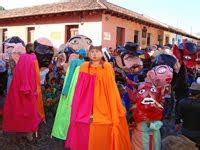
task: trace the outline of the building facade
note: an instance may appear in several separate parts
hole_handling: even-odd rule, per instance
[[[71,36],[79,34],[86,35],[92,39],[94,45],[101,45],[104,47],[110,47],[114,48],[118,45],[123,45],[127,41],[131,41],[137,43],[139,43],[142,48],[156,44],[162,45],[178,43],[182,42],[182,37],[186,37],[191,40],[197,42],[198,38],[163,24],[145,16],[115,5],[104,0],[87,0],[81,1],[75,0],[71,0],[67,2],[43,5],[37,6],[10,10],[0,11],[0,43],[12,36],[20,36],[26,43],[31,42],[40,37],[46,37],[52,40],[55,47],[67,42],[67,41]]]

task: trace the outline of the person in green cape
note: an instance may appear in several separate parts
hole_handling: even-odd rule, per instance
[[[79,57],[78,59],[74,59],[69,62],[69,67],[68,67],[64,81],[64,85],[63,87],[61,96],[59,102],[56,114],[51,135],[51,137],[55,137],[59,139],[66,140],[66,137],[68,129],[70,122],[71,109],[71,105],[74,93],[75,87],[77,80],[79,72],[80,65],[84,62],[84,59],[87,55],[87,53],[85,49],[82,48],[78,50]]]

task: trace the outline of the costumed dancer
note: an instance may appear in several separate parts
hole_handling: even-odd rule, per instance
[[[134,105],[132,108],[133,113],[133,117],[135,124],[134,129],[133,127],[132,144],[132,150],[160,150],[160,144],[161,140],[160,136],[160,132],[159,130],[162,125],[161,119],[162,119],[163,108],[161,104],[162,98],[161,100],[160,89],[155,87],[153,84],[147,82],[143,82],[145,83],[140,84],[135,94],[135,100]]]
[[[52,131],[51,136],[64,140],[66,140],[66,136],[69,126],[70,122],[71,110],[71,105],[74,94],[75,87],[77,80],[79,72],[80,65],[83,63],[84,63],[84,57],[88,56],[85,49],[81,49],[77,52],[79,53],[79,59],[74,59],[69,62],[69,66],[65,77],[64,84],[61,97],[60,98],[59,102],[55,119]]]
[[[48,67],[51,63],[54,53],[53,45],[51,41],[48,39],[44,37],[41,37],[34,41],[34,51],[36,55],[39,66],[38,70],[40,74],[40,77],[37,77],[41,79],[40,82],[40,86],[43,85],[41,86],[45,85],[44,80],[45,82],[46,76],[49,72],[49,68]],[[40,107],[40,112],[41,116],[44,116],[44,111],[43,106],[42,95],[38,104],[39,109]],[[41,91],[41,93],[45,93],[43,88]],[[39,87],[39,82],[38,85]],[[44,102],[46,102],[45,100]]]
[[[20,47],[17,48],[20,48],[16,54],[14,54],[14,58],[15,56],[18,57],[17,55],[20,55],[21,52],[24,53],[25,45],[24,41],[20,38],[18,36],[14,36],[10,38],[8,38],[8,39],[4,41],[3,45],[4,47],[4,51],[6,55],[5,60],[7,61],[8,65],[8,69],[7,74],[8,72],[7,83],[7,92],[8,92],[10,84],[12,79],[13,73],[13,71],[15,67],[16,63],[12,57],[13,49],[14,49],[16,45],[21,45],[21,49]]]
[[[14,70],[13,78],[7,95],[4,107],[3,129],[3,131],[7,132],[22,133],[28,133],[26,137],[30,140],[32,140],[32,133],[37,132],[38,130],[39,125],[43,118],[40,116],[39,109],[37,105],[38,101],[38,93],[37,78],[38,74],[37,69],[35,64],[36,56],[33,54],[21,54],[21,55],[16,66]]]
[[[196,70],[197,63],[196,58],[197,60],[197,55],[198,53],[196,44],[193,43],[189,41],[185,41],[178,46],[178,48],[175,44],[173,48],[173,53],[176,57],[181,65],[180,70],[176,76],[174,76],[174,83],[173,83],[176,101],[175,110],[175,114],[177,117],[177,115],[178,109],[177,111],[179,100],[186,98],[187,97],[188,97],[190,92],[188,87],[192,84],[191,83],[195,81],[197,77],[196,75],[197,68]],[[179,122],[177,118],[176,116],[176,121],[177,125]]]
[[[81,65],[73,99],[71,116],[69,128],[65,145],[66,148],[70,148],[72,150],[112,150],[131,150],[130,141],[128,127],[125,115],[125,108],[123,107],[119,92],[115,81],[114,72],[112,66],[107,62],[103,62],[103,54],[100,47],[91,46],[89,51],[89,55],[90,61],[85,63]]]
[[[133,113],[133,117],[135,125],[134,127],[133,134],[132,142],[133,146],[133,150],[135,149],[154,150],[159,150],[160,148],[160,144],[161,140],[160,135],[160,128],[162,125],[162,121],[161,123],[164,108],[163,107],[163,97],[167,92],[167,88],[169,85],[172,79],[172,70],[169,66],[165,65],[161,65],[153,68],[147,74],[147,76],[144,83],[139,84],[139,85],[133,82],[129,84],[137,88],[137,92],[130,90],[132,89],[127,88],[129,94],[132,100],[133,99],[134,100],[132,109]]]
[[[6,95],[6,91],[7,79],[7,73],[6,62],[4,60],[4,54],[2,53],[0,53],[0,130],[2,129],[2,125],[3,113],[3,107]]]

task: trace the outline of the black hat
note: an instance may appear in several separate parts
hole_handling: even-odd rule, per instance
[[[197,45],[189,41],[188,41],[184,43],[181,43],[178,47],[180,50],[187,49],[191,54],[195,54],[197,51]]]
[[[139,45],[136,43],[130,42],[126,42],[124,48],[126,51],[127,52],[131,54],[131,52],[134,56],[138,56],[144,54],[144,51],[140,50],[139,49]]]
[[[24,42],[21,38],[17,36],[12,36],[14,37],[11,37],[5,40],[3,43],[21,43],[25,48],[25,43]]]

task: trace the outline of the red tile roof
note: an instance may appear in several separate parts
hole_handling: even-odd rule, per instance
[[[21,17],[38,15],[49,14],[54,14],[66,12],[81,11],[89,10],[93,10],[104,9],[99,3],[95,2],[64,2],[62,3],[56,3],[40,5],[31,7],[27,7],[14,9],[2,11],[0,11],[0,19],[10,18]]]

